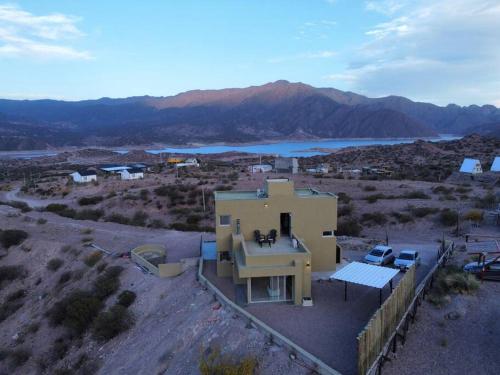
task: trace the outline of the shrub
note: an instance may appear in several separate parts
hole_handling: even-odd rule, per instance
[[[31,356],[31,352],[27,349],[22,348],[18,348],[11,351],[10,350],[9,356],[10,364],[14,369],[23,365],[28,361]]]
[[[21,212],[28,212],[32,211],[31,207],[26,203],[25,202],[17,201],[11,201],[7,204],[10,205],[10,206],[21,210]]]
[[[369,195],[363,198],[369,203],[374,203],[378,201],[376,200],[382,199],[386,199],[386,197],[384,194],[379,193],[375,194]]]
[[[18,300],[22,298],[26,295],[26,290],[24,289],[18,289],[17,291],[11,292],[11,293],[7,295],[6,300],[8,302],[12,302]]]
[[[97,317],[94,323],[93,330],[93,334],[96,339],[107,341],[129,329],[133,323],[132,317],[126,308],[120,305],[114,305],[106,312],[101,312]]]
[[[62,360],[66,355],[70,347],[70,344],[67,339],[63,337],[60,337],[55,340],[50,352],[51,358],[55,361]]]
[[[447,226],[452,226],[456,224],[457,222],[457,217],[458,215],[456,211],[454,210],[447,209],[443,209],[440,214],[439,218],[442,225]]]
[[[102,303],[99,299],[88,292],[80,290],[76,290],[62,300],[56,303],[50,311],[49,309],[49,317],[51,325],[62,325],[68,328],[78,334],[85,332],[89,327],[94,319],[102,308]]]
[[[47,223],[47,220],[43,218],[39,218],[37,221],[37,224],[42,225]]]
[[[413,222],[413,218],[410,215],[402,213],[397,212],[393,212],[391,215],[397,219],[399,223],[406,223]]]
[[[375,190],[377,190],[375,186],[371,185],[367,185],[363,187],[363,190],[367,192],[377,191]]]
[[[99,251],[94,251],[86,257],[85,256],[84,263],[89,267],[93,267],[96,263],[100,262],[99,261],[102,257],[102,253]]]
[[[171,188],[169,186],[163,185],[155,189],[154,190],[155,194],[159,196],[166,196],[171,192]]]
[[[452,293],[458,293],[462,294],[464,293],[471,294],[479,288],[480,284],[478,280],[473,275],[466,273],[456,266],[447,266],[447,267],[438,271],[434,284],[429,296],[429,301],[436,305],[442,305],[450,301],[449,294]]]
[[[351,202],[352,198],[350,196],[343,192],[339,192],[337,195],[338,197],[338,201],[339,203],[343,203],[347,204]]]
[[[9,302],[6,302],[1,305],[0,306],[0,322],[2,322],[15,312],[22,307],[24,303],[21,301],[17,300]]]
[[[412,214],[413,215],[419,218],[425,217],[426,216],[430,214],[434,214],[438,212],[439,210],[438,208],[430,207],[410,207],[410,211]]]
[[[47,264],[47,267],[49,270],[54,272],[58,270],[63,264],[64,263],[62,259],[58,258],[51,258]]]
[[[78,200],[78,204],[81,206],[90,205],[94,205],[101,202],[103,199],[103,197],[101,196],[94,196],[92,197],[83,197]]]
[[[123,271],[123,267],[119,266],[113,266],[107,268],[102,275],[99,276],[94,282],[94,294],[100,299],[105,299],[111,295],[119,289],[120,285],[120,281],[119,277],[122,271]]]
[[[347,205],[343,205],[338,208],[338,217],[347,216],[351,215],[354,209],[354,206],[351,204],[345,204]]]
[[[10,246],[14,246],[18,245],[23,242],[27,237],[28,239],[28,233],[22,230],[12,229],[14,230],[4,230],[0,231],[0,242],[5,248],[9,248]]]
[[[85,209],[75,213],[77,214],[73,217],[77,220],[88,220],[97,221],[104,215],[104,211],[99,209]]]
[[[336,233],[338,235],[355,236],[359,236],[360,232],[361,234],[362,227],[358,222],[358,220],[354,218],[345,218],[347,219],[339,220]]]
[[[386,215],[380,212],[376,212],[374,213],[364,213],[361,218],[362,223],[363,222],[372,222],[379,225],[385,224],[387,221]]]
[[[112,213],[112,214],[106,217],[105,220],[106,221],[113,222],[126,225],[130,223],[130,219],[127,217],[118,213]]]
[[[104,262],[102,263],[100,263],[97,267],[97,272],[100,273],[106,268],[108,264]]]
[[[450,188],[441,185],[433,188],[432,191],[436,194],[444,194],[448,195],[452,193],[453,193],[454,189],[452,187]],[[458,189],[457,190],[458,192]]]
[[[150,227],[159,229],[160,228],[165,228],[167,227],[164,221],[160,219],[152,219],[149,225]]]
[[[484,212],[480,210],[474,209],[473,209],[464,214],[464,218],[465,220],[469,220],[477,222],[481,222],[482,221],[484,216]]]
[[[199,368],[201,375],[212,375],[216,374],[225,375],[231,375],[235,374],[240,375],[254,375],[257,365],[257,360],[252,357],[246,357],[239,361],[235,361],[221,356],[219,349],[213,349],[209,354],[204,356],[200,361]]]
[[[198,224],[199,222],[202,218],[201,216],[194,214],[190,215],[189,215],[186,220],[187,224]]]
[[[477,198],[476,203],[476,207],[479,208],[492,208],[496,205],[497,200],[496,196],[492,193],[487,193],[484,197],[480,198]]]
[[[127,308],[128,307],[133,304],[136,298],[136,294],[132,291],[128,290],[125,290],[118,295],[118,300],[117,304]]]
[[[72,275],[72,271],[67,271],[63,273],[62,273],[59,279],[58,284],[63,284],[67,282],[71,279]]]
[[[149,217],[147,213],[143,211],[136,211],[130,222],[131,225],[138,226],[146,226],[146,221],[148,218]]]
[[[139,194],[141,199],[145,201],[148,199],[149,194],[149,190],[145,189],[141,189]]]
[[[47,211],[55,213],[58,213],[67,209],[67,205],[63,204],[62,204],[53,203],[46,206],[45,209]]]
[[[421,191],[419,191],[415,190],[415,191],[408,192],[402,195],[401,197],[407,199],[430,199],[430,196]]]
[[[7,280],[11,281],[20,278],[24,278],[26,274],[26,272],[25,268],[21,265],[15,265],[11,266],[0,266],[0,285],[3,281]]]

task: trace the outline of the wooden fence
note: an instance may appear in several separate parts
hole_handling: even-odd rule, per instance
[[[413,265],[405,274],[391,294],[377,311],[357,338],[358,342],[358,373],[365,375],[378,356],[408,308],[414,296],[415,290],[415,281],[416,275],[415,268]]]
[[[446,262],[453,254],[455,247],[454,242],[445,240],[438,249],[436,263],[414,290],[413,295],[406,309],[400,319],[396,321],[395,329],[379,326],[380,338],[383,331],[387,338],[383,341],[370,340],[374,346],[370,347],[366,346],[359,353],[358,368],[361,374],[382,373],[382,367],[390,352],[396,353],[398,340],[404,345],[409,327],[409,324],[414,322],[418,308],[428,293],[432,288],[436,272],[442,267],[446,266]],[[371,326],[371,322],[375,320],[377,316],[385,305],[385,303],[376,313],[363,332],[358,336],[358,340]],[[369,345],[368,341],[364,338],[366,345]],[[361,361],[361,355],[363,355],[363,364]]]

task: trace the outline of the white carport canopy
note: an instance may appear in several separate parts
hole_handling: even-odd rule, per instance
[[[329,277],[332,279],[343,281],[345,285],[345,300],[347,300],[347,282],[376,288],[380,290],[380,303],[382,298],[382,288],[389,283],[391,284],[391,291],[392,289],[392,280],[399,272],[399,270],[386,267],[378,266],[357,262],[352,262]]]

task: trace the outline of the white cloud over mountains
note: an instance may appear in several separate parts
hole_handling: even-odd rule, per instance
[[[453,97],[459,104],[482,103],[500,103],[500,0],[456,0],[397,2],[392,0],[368,1],[366,7],[367,11],[374,11],[385,14],[388,20],[366,31],[369,41],[355,50],[345,71],[329,76],[334,82],[343,81],[350,89],[374,96],[386,95],[395,93],[417,99],[445,104]]]
[[[84,33],[80,31],[76,25],[79,19],[75,17],[58,13],[38,16],[33,14],[13,5],[5,5],[0,4],[0,57],[25,57],[71,59],[88,59],[92,58],[91,54],[87,51],[81,51],[69,45],[72,40],[84,36]]]

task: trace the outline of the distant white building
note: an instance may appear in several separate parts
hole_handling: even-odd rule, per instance
[[[74,182],[79,183],[87,183],[93,181],[97,181],[97,177],[96,172],[88,170],[84,170],[86,171],[77,171],[70,174]]]
[[[101,166],[100,169],[105,172],[112,173],[118,172],[119,173],[124,170],[131,169],[132,167],[125,165],[111,164],[108,164]]]
[[[460,172],[462,173],[466,173],[474,175],[482,173],[482,169],[480,161],[476,159],[465,158],[460,168]]]
[[[177,168],[182,167],[199,167],[200,165],[199,160],[195,158],[188,158],[189,159],[185,159],[183,162],[177,163],[175,165]]]
[[[327,174],[329,171],[329,165],[326,163],[321,163],[315,168],[311,168],[307,169],[307,172],[317,174]]]
[[[118,172],[121,176],[122,181],[123,180],[128,180],[143,179],[144,177],[144,173],[142,169],[136,168],[132,168],[130,169],[126,169]]]
[[[500,156],[496,156],[494,160],[490,169],[491,172],[500,172]]]
[[[257,164],[253,165],[248,166],[248,170],[252,173],[263,173],[272,171],[273,167],[272,165],[266,164]]]

